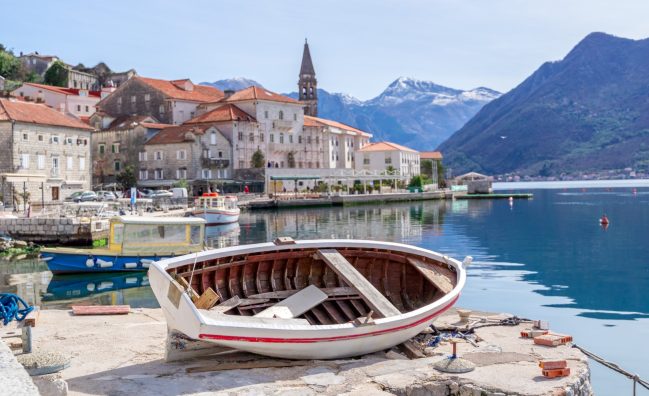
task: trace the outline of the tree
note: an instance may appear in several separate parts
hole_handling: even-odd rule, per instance
[[[183,188],[188,189],[189,185],[188,181],[185,179],[180,179],[173,184],[173,187],[179,188]]]
[[[251,166],[254,168],[264,168],[265,166],[265,157],[262,151],[258,148],[253,154],[251,160]]]
[[[421,174],[426,176],[428,178],[432,178],[433,174],[432,175],[433,169],[433,164],[432,160],[428,159],[423,159],[425,160],[421,160]]]
[[[120,174],[116,175],[116,180],[126,191],[132,187],[136,186],[137,182],[133,166],[127,165],[124,169]]]
[[[10,53],[4,51],[0,51],[0,75],[8,79],[14,80],[18,79],[16,78],[20,73],[22,64],[19,59],[14,56]]]
[[[416,175],[412,177],[409,184],[409,187],[418,188],[423,188],[423,181],[421,176],[420,175]]]
[[[441,188],[445,188],[446,186],[445,173],[445,169],[440,160],[437,165],[437,171],[438,187]]]
[[[59,61],[55,61],[47,70],[44,76],[44,80],[45,84],[57,86],[66,87],[68,82],[68,71],[67,67],[63,62]]]

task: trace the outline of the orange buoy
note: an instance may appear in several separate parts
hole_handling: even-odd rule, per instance
[[[609,223],[609,221],[606,215],[604,214],[600,219],[599,221],[601,225],[608,225]]]

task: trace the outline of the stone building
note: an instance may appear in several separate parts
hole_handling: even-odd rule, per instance
[[[51,55],[40,55],[37,51],[27,54],[23,54],[21,51],[19,58],[27,71],[32,72],[42,77],[43,77],[48,68],[56,61],[60,60],[58,57]]]
[[[74,68],[67,66],[67,87],[75,89],[88,90],[97,91],[101,89],[98,78],[93,74],[73,69]]]
[[[92,174],[93,186],[100,186],[116,182],[116,176],[124,171],[125,167],[130,165],[136,173],[140,167],[140,152],[144,151],[144,145],[146,141],[154,136],[161,130],[171,125],[161,124],[154,118],[149,116],[123,116],[112,120],[108,125],[93,124],[98,126],[97,130],[92,133],[92,141],[93,172]],[[91,122],[99,117],[92,117]],[[103,120],[110,120],[106,116]]]
[[[318,113],[317,82],[308,44],[305,38],[305,41],[298,85],[299,101],[304,104],[304,113],[305,115],[317,117]]]
[[[408,178],[420,174],[420,161],[419,152],[409,148],[390,142],[379,142],[368,144],[356,151],[355,170],[364,170],[372,172],[383,172],[392,169],[399,172],[399,175]]]
[[[366,132],[338,122],[326,119],[315,117],[305,116],[304,128],[307,140],[307,144],[315,139],[316,145],[311,148],[312,151],[318,150],[319,154],[319,162],[314,167],[328,169],[355,169],[355,159],[354,152],[368,144],[372,135]],[[313,167],[310,162],[305,167],[309,168]],[[308,153],[307,148],[304,153]]]
[[[12,96],[26,100],[41,102],[54,109],[69,114],[86,121],[95,113],[96,105],[99,101],[102,93],[98,91],[91,91],[80,89],[65,88],[41,84],[31,83],[25,83],[11,92]]]
[[[134,76],[122,84],[110,95],[100,101],[97,106],[101,113],[114,118],[127,115],[137,115],[153,117],[163,123],[168,124],[178,125],[193,118],[198,114],[196,110],[198,105],[218,100],[224,97],[223,92],[215,88],[193,84],[189,79],[176,80],[170,81]]]
[[[23,190],[32,202],[59,202],[74,191],[89,189],[91,180],[90,174],[91,156],[90,150],[91,128],[75,118],[64,114],[45,105],[13,99],[0,99],[0,142],[6,153],[0,157],[0,175],[2,182],[0,189],[2,200],[6,206],[22,203]]]
[[[144,150],[139,155],[138,185],[144,187],[160,187],[169,188],[179,181],[184,180],[188,182],[193,193],[197,194],[218,188],[219,184],[230,178],[232,174],[232,144],[216,124],[212,123],[197,123],[169,127],[162,130],[144,144]]]

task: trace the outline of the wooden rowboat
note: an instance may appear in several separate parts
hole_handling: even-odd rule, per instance
[[[165,314],[169,328],[196,340],[208,341],[218,345],[274,357],[298,359],[328,359],[355,356],[390,348],[410,339],[432,323],[434,319],[455,303],[466,280],[465,264],[435,252],[403,244],[357,240],[319,240],[299,241],[279,238],[275,242],[224,248],[164,260],[154,263],[148,271],[152,289]]]

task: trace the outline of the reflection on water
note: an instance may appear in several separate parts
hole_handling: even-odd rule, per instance
[[[649,299],[645,293],[649,286],[648,240],[649,212],[649,189],[601,189],[580,190],[535,190],[533,200],[486,200],[433,201],[401,204],[247,212],[241,214],[239,223],[208,228],[206,232],[207,245],[218,248],[235,245],[270,241],[279,236],[288,236],[298,239],[329,238],[351,238],[403,242],[442,252],[460,259],[471,254],[475,259],[459,304],[476,309],[512,313],[528,317],[549,320],[553,327],[572,334],[577,342],[642,375],[649,376],[648,347],[636,341],[649,338]],[[129,304],[134,307],[156,305],[144,274],[97,277],[52,277],[43,264],[30,261],[22,263],[0,263],[0,288],[25,296],[28,302],[49,307],[62,307],[81,301],[99,304]],[[613,390],[630,386],[626,380],[593,365],[596,390],[603,394],[613,394]],[[609,229],[599,227],[598,219],[605,212],[611,221]],[[629,340],[619,344],[613,340]]]

